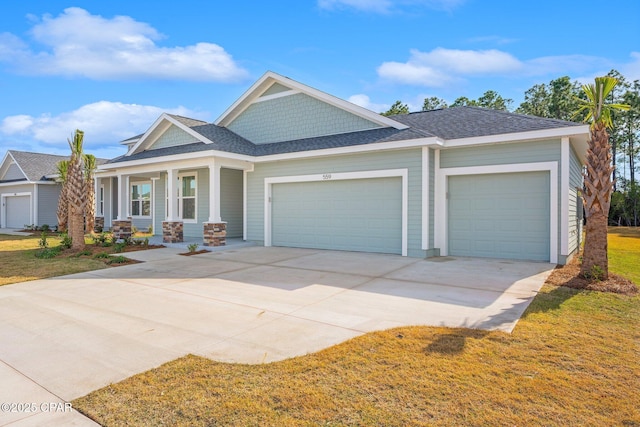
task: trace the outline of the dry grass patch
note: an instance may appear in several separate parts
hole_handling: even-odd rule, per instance
[[[194,356],[187,356],[92,393],[73,402],[74,407],[103,425],[170,425],[199,426],[222,425],[358,425],[411,426],[490,425],[502,426],[527,425],[563,426],[603,425],[640,426],[640,297],[573,289],[546,284],[534,300],[512,334],[464,329],[421,327],[401,328],[364,335],[315,354],[264,365],[225,364]]]

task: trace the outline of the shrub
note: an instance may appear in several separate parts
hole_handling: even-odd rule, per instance
[[[42,249],[47,249],[49,245],[47,240],[47,236],[46,232],[43,231],[40,238],[38,242],[39,247]]]
[[[91,251],[87,250],[82,250],[84,251],[78,252],[76,255],[75,253],[75,257],[85,256],[89,256],[91,255]]]
[[[68,234],[69,233],[63,232],[65,233],[60,233],[61,242],[61,246],[66,249],[67,249],[71,248],[72,244],[72,240]]]
[[[153,234],[153,228],[151,224],[148,228],[147,232],[150,234]]]
[[[45,232],[49,232],[50,230],[50,226],[47,224],[43,224],[40,228],[41,231]]]
[[[94,254],[94,259],[100,259],[109,258],[112,256],[108,254],[109,253],[102,252],[95,255]]]
[[[129,259],[123,256],[114,256],[116,257],[111,257],[111,258],[108,262],[107,260],[107,264],[117,264],[126,263],[130,260]]]
[[[145,237],[143,241],[143,246],[146,248],[148,248],[149,244],[149,238]]]
[[[127,243],[123,241],[124,242],[119,242],[114,244],[114,253],[122,253],[127,245]]]
[[[58,247],[50,248],[43,248],[36,252],[35,256],[40,259],[50,259],[56,257],[60,252],[62,248],[59,245]]]
[[[133,224],[131,228],[132,234],[138,233],[137,232],[139,231],[137,227],[134,225]]]
[[[197,248],[198,248],[198,244],[196,243],[192,243],[194,244],[190,244],[187,246],[190,253],[192,253],[196,252]]]

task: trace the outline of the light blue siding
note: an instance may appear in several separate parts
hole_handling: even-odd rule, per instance
[[[572,147],[570,150],[570,168],[568,201],[569,203],[569,225],[568,223],[569,238],[568,247],[569,251],[568,256],[579,249],[582,231],[582,200],[578,193],[578,189],[582,189],[583,184],[582,167],[581,162]]]
[[[294,95],[286,96],[253,104],[227,126],[230,130],[257,144],[276,142],[378,128],[378,124],[372,122],[304,94],[299,93]]]
[[[227,237],[232,238],[243,238],[243,171],[231,169],[222,168],[220,172],[220,203],[221,219],[226,222]]]
[[[154,143],[149,149],[152,150],[156,149],[169,147],[189,144],[193,143],[198,142],[198,139],[191,135],[187,133],[183,130],[172,124]]]
[[[285,161],[256,164],[254,172],[247,173],[247,240],[263,243],[264,237],[264,178],[271,177],[362,171],[394,169],[408,169],[408,256],[423,257],[426,253],[421,249],[422,243],[422,160],[421,149],[402,150],[368,153],[310,159]]]
[[[549,172],[527,172],[518,173],[451,176],[448,180],[448,203],[449,219],[448,223],[449,251],[451,255],[546,261],[550,260],[549,187]]]
[[[281,246],[371,252],[402,254],[402,181],[400,177],[387,178],[361,179],[273,184],[272,192],[272,245]]]
[[[8,168],[6,173],[5,173],[4,177],[0,177],[3,180],[11,180],[26,179],[26,177],[22,172],[19,167],[15,164],[11,164]]]
[[[33,194],[33,184],[15,184],[17,185],[0,186],[0,195],[11,195],[17,193],[26,193]],[[29,216],[29,212],[28,210],[24,216],[24,221],[18,226],[21,228],[25,225],[31,225],[32,220]],[[2,210],[0,206],[0,222],[2,219],[1,217],[3,208]]]
[[[440,161],[441,168],[496,165],[554,161],[560,161],[560,140],[549,140],[547,141],[531,142],[507,144],[500,144],[458,148],[441,150]]]
[[[197,182],[197,208],[197,223],[184,223],[184,236],[193,238],[196,237],[202,238],[204,232],[202,223],[208,221],[209,217],[209,169],[206,168],[196,170]]]
[[[56,184],[51,184],[49,185],[38,185],[38,225],[41,226],[46,224],[53,228],[57,223],[57,209],[60,190],[60,185]]]

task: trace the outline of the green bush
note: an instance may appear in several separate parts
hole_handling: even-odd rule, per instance
[[[41,236],[38,242],[39,247],[42,249],[47,249],[49,245],[47,240],[47,236],[46,232],[42,231]]]
[[[50,226],[47,224],[43,224],[40,228],[41,231],[45,232],[49,232],[50,230]]]
[[[109,258],[112,256],[107,253],[101,252],[103,253],[99,253],[95,255],[94,254],[94,259],[100,259]]]
[[[111,258],[108,262],[107,260],[107,264],[117,264],[126,263],[130,260],[129,259],[123,256],[114,256],[116,257],[111,257]]]
[[[114,250],[113,248],[114,253],[122,253],[127,245],[127,243],[123,241],[124,242],[121,242],[114,244]]]
[[[196,243],[192,243],[194,244],[189,244],[187,247],[190,253],[192,253],[196,252],[197,248],[198,248],[198,244]]]
[[[59,245],[58,247],[50,248],[43,248],[39,250],[35,253],[36,258],[43,259],[50,259],[56,257],[60,252],[62,248]]]
[[[72,244],[72,240],[68,233],[64,232],[62,233],[59,234],[59,235],[61,239],[61,246],[66,249],[67,249],[71,248]]]

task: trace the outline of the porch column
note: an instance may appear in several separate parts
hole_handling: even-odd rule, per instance
[[[167,190],[168,206],[166,220],[162,222],[162,234],[164,243],[174,243],[183,242],[183,221],[179,218],[178,207],[178,195],[179,189],[177,184],[178,170],[176,169],[169,169],[167,172]]]
[[[100,213],[100,185],[102,181],[102,178],[94,177],[94,210],[95,214],[94,219],[94,232],[103,232],[105,224],[104,217],[104,211]],[[105,207],[103,199],[103,209]]]
[[[217,223],[221,222],[220,203],[220,172],[221,166],[214,159],[209,167],[209,195],[210,193],[209,202],[209,223]]]
[[[167,170],[167,188],[168,208],[166,214],[166,221],[174,221],[178,219],[178,206],[177,199],[178,195],[177,190],[177,174],[178,170],[174,169],[169,169],[171,170]]]
[[[118,177],[118,216],[117,220],[112,221],[112,230],[113,234],[116,239],[123,239],[131,237],[132,233],[132,221],[129,212],[129,176],[119,174]]]
[[[214,159],[209,167],[209,220],[203,224],[203,246],[224,246],[226,243],[226,223],[222,221],[220,207],[220,174],[221,166]]]

